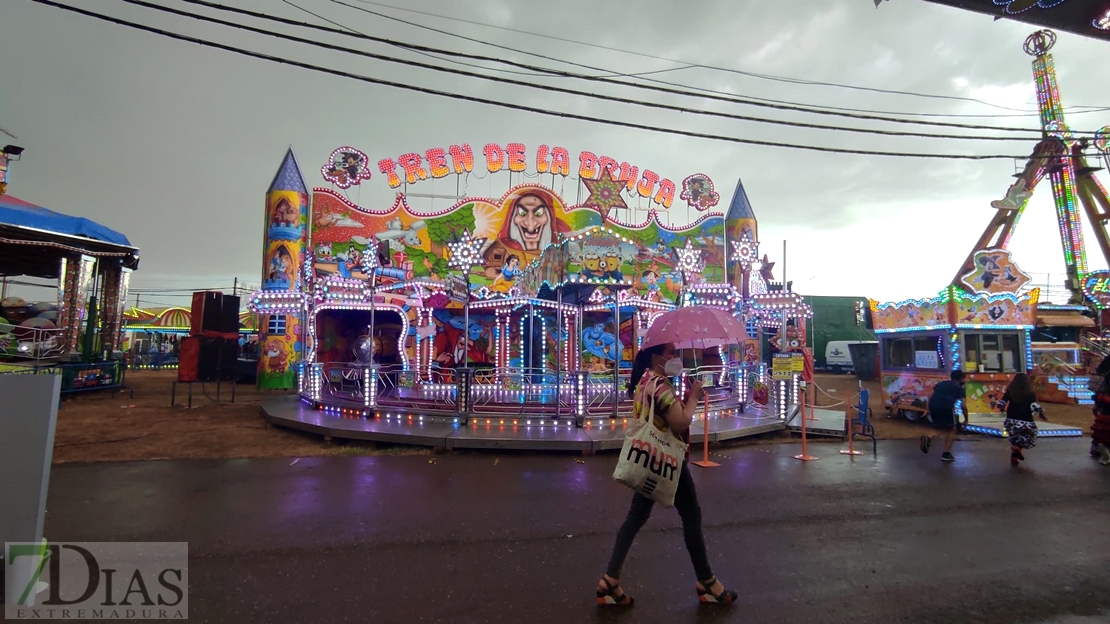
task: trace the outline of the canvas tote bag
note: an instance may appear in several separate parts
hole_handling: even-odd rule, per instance
[[[659,378],[655,378],[649,393],[645,383],[636,391],[642,393],[641,400],[642,411],[646,412],[646,418],[637,418],[631,423],[623,444],[613,478],[638,493],[669,508],[673,506],[676,489],[686,451],[686,444],[670,431],[659,431],[653,423],[655,407],[655,392]]]

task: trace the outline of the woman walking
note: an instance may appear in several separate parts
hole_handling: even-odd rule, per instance
[[[646,347],[636,355],[627,394],[634,400],[633,411],[635,418],[645,418],[654,405],[654,425],[662,431],[671,430],[689,444],[689,429],[695,409],[703,394],[700,381],[691,381],[690,393],[684,402],[677,397],[669,379],[682,373],[682,362],[673,343]],[[726,589],[715,577],[709,565],[701,523],[701,512],[688,463],[684,457],[674,502],[682,521],[684,540],[695,570],[697,594],[701,603],[731,604],[736,602],[738,593]],[[619,530],[606,573],[599,581],[596,592],[599,605],[633,606],[634,600],[620,588],[621,568],[635,538],[650,516],[655,501],[635,493],[628,514]]]
[[[1002,398],[1006,415],[1004,428],[1011,445],[1010,464],[1015,465],[1025,460],[1024,451],[1035,446],[1038,432],[1034,419],[1034,414],[1042,420],[1046,420],[1043,410],[1038,402],[1029,377],[1022,372],[1014,377]]]
[[[1094,422],[1091,428],[1092,436],[1091,455],[1099,459],[1101,465],[1110,465],[1110,373],[1099,380],[1095,396],[1095,403],[1092,409],[1094,416]]]
[[[1110,356],[1106,356],[1097,367],[1096,374],[1091,380],[1090,388],[1095,394],[1092,410],[1094,414],[1094,422],[1091,428],[1092,438],[1090,454],[1098,459],[1101,465],[1110,465]]]

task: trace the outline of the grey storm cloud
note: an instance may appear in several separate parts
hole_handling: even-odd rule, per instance
[[[800,225],[816,229],[846,226],[884,207],[1003,195],[1015,165],[1012,161],[944,161],[830,154],[726,143],[566,120],[360,83],[138,32],[24,0],[11,0],[0,5],[0,54],[5,64],[0,99],[0,125],[17,134],[28,153],[12,170],[11,194],[69,213],[80,214],[123,231],[143,250],[143,264],[133,283],[143,286],[190,287],[224,284],[234,275],[257,281],[260,272],[263,195],[287,146],[293,144],[310,185],[324,185],[318,170],[334,147],[351,144],[377,159],[454,143],[523,142],[531,149],[542,143],[612,155],[677,179],[699,171],[712,176],[725,203],[742,176],[763,228]],[[870,0],[739,0],[678,3],[668,1],[535,3],[423,1],[404,4],[408,8],[526,32],[514,32],[383,7],[378,3],[344,0],[348,4],[476,39],[623,74],[645,77],[754,98],[857,109],[954,115],[1018,115],[1035,109],[1030,60],[1020,46],[1033,27],[912,0],[894,0],[876,8]],[[883,151],[1027,155],[1034,143],[891,137],[768,125],[610,103],[411,68],[277,40],[107,0],[81,7],[189,35],[365,75],[540,108],[756,140]],[[169,3],[179,8],[405,59],[655,102],[769,118],[849,127],[966,135],[992,134],[986,131],[906,126],[749,107],[560,78],[538,78],[494,71],[487,62],[472,68],[389,46],[284,27],[182,3]],[[328,0],[296,0],[292,3],[353,30],[410,42],[594,74],[600,71],[571,67],[401,24]],[[1062,33],[1054,50],[1066,105],[1105,105],[1105,46]],[[226,0],[228,4],[328,26],[288,3]],[[392,193],[378,173],[352,196],[353,201],[378,206],[392,201]],[[815,82],[961,97],[982,97],[1018,111],[953,99],[923,98],[820,85]],[[942,118],[946,121],[1035,128],[1036,116]],[[1072,115],[1071,126],[1090,131],[1107,123],[1107,113]],[[471,179],[473,194],[500,194],[509,182]]]

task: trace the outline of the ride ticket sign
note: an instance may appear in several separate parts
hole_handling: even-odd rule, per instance
[[[795,373],[793,361],[795,357],[791,354],[783,354],[774,354],[772,361],[772,379],[791,379]]]

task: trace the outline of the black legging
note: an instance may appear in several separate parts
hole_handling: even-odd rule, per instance
[[[682,519],[684,540],[698,580],[710,580],[713,576],[708,560],[701,524],[701,512],[694,483],[687,462],[683,462],[675,496],[674,505]],[[619,578],[624,561],[638,532],[648,520],[654,504],[653,500],[636,493],[633,497],[628,514],[618,533],[606,574],[614,579]]]

